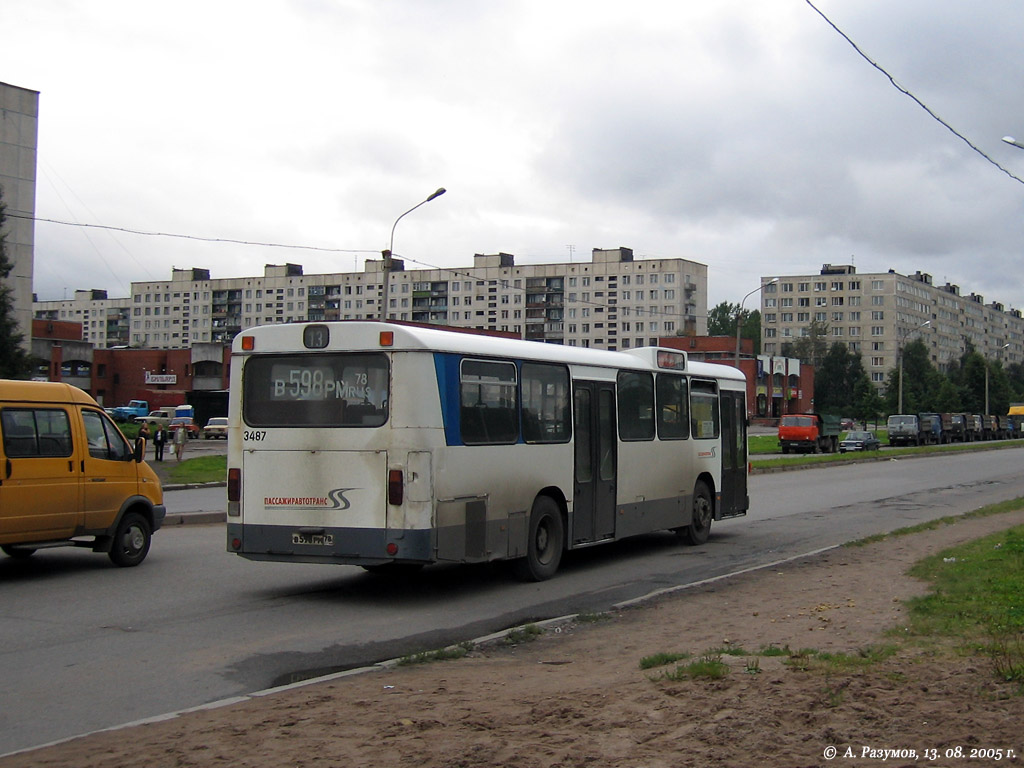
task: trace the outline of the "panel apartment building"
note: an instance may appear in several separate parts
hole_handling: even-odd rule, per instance
[[[932,363],[942,371],[965,353],[968,343],[985,358],[1006,364],[1024,361],[1024,318],[1019,310],[1006,308],[1000,303],[985,304],[983,297],[974,293],[961,297],[959,285],[934,286],[930,275],[919,272],[907,277],[894,271],[857,275],[854,265],[825,265],[819,274],[761,278],[762,350],[769,355],[782,355],[784,345],[807,335],[812,321],[827,325],[830,346],[834,341],[847,344],[850,351],[862,355],[865,369],[878,388],[885,386],[887,373],[898,365],[898,356],[904,345],[919,338],[927,345]]]
[[[389,319],[501,331],[532,340],[614,350],[655,344],[660,336],[707,334],[707,266],[680,258],[636,260],[630,248],[593,249],[591,263],[516,265],[512,254],[475,255],[472,267],[406,270],[400,258],[385,272],[383,259],[367,261],[363,272],[305,275],[300,264],[266,265],[263,276],[211,279],[208,269],[173,269],[171,280],[132,282],[132,295],[120,303],[130,316],[128,346],[173,349],[200,343],[229,343],[238,332],[256,325],[293,322],[374,319],[380,318],[384,277],[388,278],[387,315]],[[116,306],[85,306],[84,302],[97,292],[82,291],[70,302],[36,302],[36,318],[74,321],[76,312],[88,310],[105,313],[107,345]],[[101,344],[98,321],[93,343]]]
[[[12,290],[14,315],[26,349],[30,349],[32,322],[32,287],[34,267],[34,217],[35,213],[39,92],[0,82],[0,186],[7,211],[5,226],[7,253],[14,265],[4,284]]]

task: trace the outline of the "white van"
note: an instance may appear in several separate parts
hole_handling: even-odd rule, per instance
[[[101,407],[84,391],[63,383],[0,380],[0,550],[12,557],[28,557],[39,549],[61,546],[87,547],[106,554],[119,566],[136,566],[144,560],[150,548],[152,534],[160,528],[165,516],[161,484],[154,471],[143,461],[145,444],[140,440],[133,448]]]

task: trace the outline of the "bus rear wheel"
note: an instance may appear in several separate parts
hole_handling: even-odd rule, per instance
[[[677,531],[683,540],[692,545],[704,544],[708,539],[713,518],[713,504],[710,491],[704,482],[697,482],[694,491],[691,524]]]
[[[526,557],[514,561],[513,567],[516,577],[524,581],[541,581],[549,579],[555,574],[560,564],[565,538],[563,522],[560,507],[551,497],[541,496],[535,501],[530,514],[527,553]]]

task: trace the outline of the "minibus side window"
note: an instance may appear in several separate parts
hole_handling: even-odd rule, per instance
[[[96,411],[83,410],[82,415],[85,426],[90,456],[100,459],[119,461],[124,461],[131,457],[130,448],[119,430],[105,417]]]
[[[71,455],[72,443],[69,420],[66,411],[59,409],[28,409],[6,408],[0,414],[5,455],[12,458],[25,457],[63,457]]]

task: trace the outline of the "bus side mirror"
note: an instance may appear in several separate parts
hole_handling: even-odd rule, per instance
[[[133,458],[136,463],[144,462],[146,442],[143,438],[137,437],[135,441]]]

